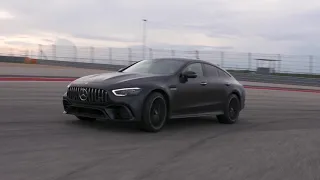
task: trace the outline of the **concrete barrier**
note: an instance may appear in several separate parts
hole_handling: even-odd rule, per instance
[[[90,63],[80,62],[62,61],[43,60],[38,60],[38,64],[49,65],[59,66],[72,67],[84,68],[91,69],[109,70],[113,70],[115,71],[125,66],[120,65],[104,64]]]
[[[262,74],[250,73],[252,74],[247,73],[243,73],[231,72],[231,73],[237,80],[242,81],[259,82],[266,83],[285,84],[294,85],[313,86],[320,87],[320,78],[307,78],[303,77],[285,76],[280,76],[268,74]]]
[[[24,57],[20,57],[8,56],[0,56],[0,62],[4,62],[19,63],[24,63],[25,59]]]

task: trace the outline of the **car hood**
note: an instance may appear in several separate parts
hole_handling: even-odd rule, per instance
[[[93,84],[97,83],[106,84],[110,84],[121,83],[130,81],[139,80],[147,78],[159,77],[159,75],[145,74],[128,73],[118,72],[111,72],[113,73],[108,73],[96,74],[85,76],[77,79],[72,83],[77,84]]]

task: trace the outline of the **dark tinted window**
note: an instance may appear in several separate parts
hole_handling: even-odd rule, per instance
[[[204,64],[204,67],[206,76],[211,77],[216,77],[220,76],[218,74],[217,68],[214,66],[208,64]]]
[[[189,65],[183,70],[183,72],[188,71],[192,71],[196,73],[198,77],[199,76],[203,76],[202,64],[198,63],[194,63]]]
[[[122,71],[122,72],[137,73],[141,73],[160,74],[172,74],[176,72],[185,62],[178,60],[169,60],[165,59],[165,60],[158,59],[156,60],[143,60],[133,65]]]
[[[219,76],[225,78],[230,78],[231,76],[225,72],[217,68]]]

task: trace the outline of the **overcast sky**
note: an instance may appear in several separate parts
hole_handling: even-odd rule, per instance
[[[315,0],[197,0],[93,0],[0,0],[0,45],[11,45],[52,44],[58,39],[67,39],[58,43],[62,44],[69,41],[76,45],[124,47],[141,45],[142,37],[142,18],[148,19],[147,26],[147,45],[153,47],[182,47],[186,48],[209,47],[231,51],[271,53],[310,54],[319,54],[320,30],[320,1]]]

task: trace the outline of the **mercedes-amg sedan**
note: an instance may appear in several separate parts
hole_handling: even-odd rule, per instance
[[[134,121],[138,123],[142,130],[150,132],[158,132],[163,128],[167,120],[173,118],[181,118],[207,116],[216,116],[220,123],[232,124],[238,121],[239,114],[245,105],[245,100],[246,96],[244,87],[229,73],[225,70],[215,65],[205,61],[200,60],[177,58],[160,58],[162,59],[143,60],[121,69],[117,72],[110,72],[99,74],[90,75],[77,79],[69,84],[66,92],[63,96],[63,101],[64,113],[73,115],[82,120],[88,120],[105,119],[119,121]]]

